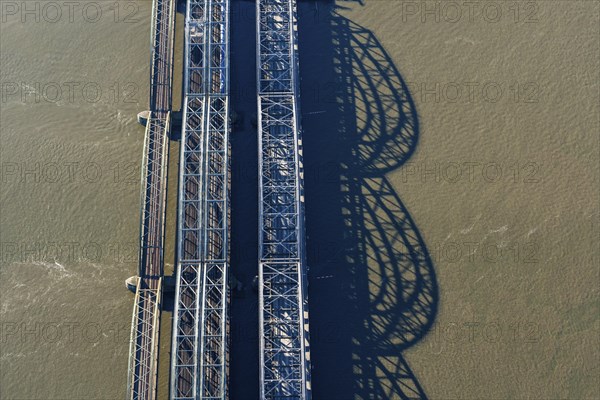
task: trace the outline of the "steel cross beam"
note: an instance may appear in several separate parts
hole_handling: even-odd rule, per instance
[[[229,0],[187,0],[185,34],[184,109],[181,145],[179,187],[177,283],[173,330],[170,399],[227,399],[228,329],[229,208],[229,31]]]
[[[175,1],[171,0],[153,0],[151,39],[152,46],[150,84],[150,110],[146,126],[142,167],[139,267],[132,321],[129,357],[127,398],[152,400],[156,398],[161,300],[162,300],[163,250],[166,202],[166,188],[168,157],[169,152],[168,137],[170,122]]]
[[[309,400],[311,396],[308,312],[306,292],[307,284],[306,276],[303,177],[301,132],[299,123],[297,35],[296,4],[294,0],[257,0],[257,43],[259,170],[259,306],[261,400],[272,399],[296,399]]]

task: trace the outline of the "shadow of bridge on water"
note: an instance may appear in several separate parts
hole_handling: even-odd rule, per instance
[[[299,5],[299,34],[302,118],[304,150],[307,241],[309,273],[309,301],[311,324],[311,346],[313,393],[314,399],[426,399],[424,389],[402,355],[403,351],[418,342],[432,326],[438,308],[438,289],[432,261],[415,223],[386,175],[402,166],[414,152],[418,142],[419,124],[416,108],[406,85],[394,63],[373,33],[342,15],[340,3],[301,1]]]

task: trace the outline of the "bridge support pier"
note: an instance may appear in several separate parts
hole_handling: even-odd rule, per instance
[[[181,110],[179,111],[171,111],[170,120],[171,118],[171,128],[169,133],[171,139],[175,140],[179,140],[179,132],[181,131],[182,123],[182,116],[183,114]],[[140,125],[146,127],[150,113],[150,111],[146,110],[138,113],[137,116],[137,120]]]
[[[137,119],[138,123],[145,127],[146,127],[150,113],[149,109],[144,111],[142,111],[137,114]]]
[[[183,114],[182,110],[178,110],[180,111],[172,111],[171,114],[171,123],[170,138],[173,140],[177,140],[180,138],[182,125],[182,120]]]
[[[174,293],[175,289],[175,283],[176,281],[174,276],[163,276],[163,293],[167,294]],[[139,276],[135,275],[128,278],[125,282],[126,288],[135,294],[139,280]]]

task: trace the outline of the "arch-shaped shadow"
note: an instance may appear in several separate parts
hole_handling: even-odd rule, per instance
[[[403,350],[418,342],[431,328],[437,311],[438,291],[433,265],[427,249],[414,221],[386,176],[390,172],[401,167],[415,150],[418,141],[419,127],[416,109],[407,87],[395,65],[373,33],[342,16],[333,3],[301,2],[299,19],[301,88],[303,113],[306,204],[309,263],[309,298],[311,318],[311,353],[313,368],[313,394],[316,399],[401,399],[426,398],[425,392],[402,355]]]

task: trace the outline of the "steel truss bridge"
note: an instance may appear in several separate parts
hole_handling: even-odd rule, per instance
[[[184,107],[180,168],[177,282],[173,329],[170,394],[172,399],[227,399],[228,278],[229,262],[229,144],[229,0],[187,0],[185,30]]]
[[[172,76],[175,0],[154,0],[152,12],[151,47],[151,62],[149,112],[146,124],[144,148],[142,166],[140,244],[138,278],[132,320],[129,360],[127,397],[131,399],[156,399],[160,315],[162,296],[164,226],[166,207],[166,185],[169,148],[168,138],[172,100]]]
[[[309,399],[311,395],[310,374],[310,353],[308,341],[308,313],[306,293],[306,272],[302,146],[299,118],[298,86],[297,23],[296,0],[257,0],[257,50],[259,165],[259,284],[260,395],[261,399]]]
[[[228,346],[230,177],[229,146],[229,0],[187,0],[185,23],[184,100],[179,173],[176,284],[171,356],[170,399],[228,399]],[[311,400],[305,241],[302,149],[298,97],[297,17],[295,0],[257,0],[257,46],[259,173],[259,266],[260,398],[265,400],[294,399]],[[174,15],[175,0],[153,0],[151,96],[142,171],[142,213],[139,274],[132,323],[129,370],[128,395],[131,399],[156,399],[161,292],[163,269],[163,249],[168,138],[171,101]]]

